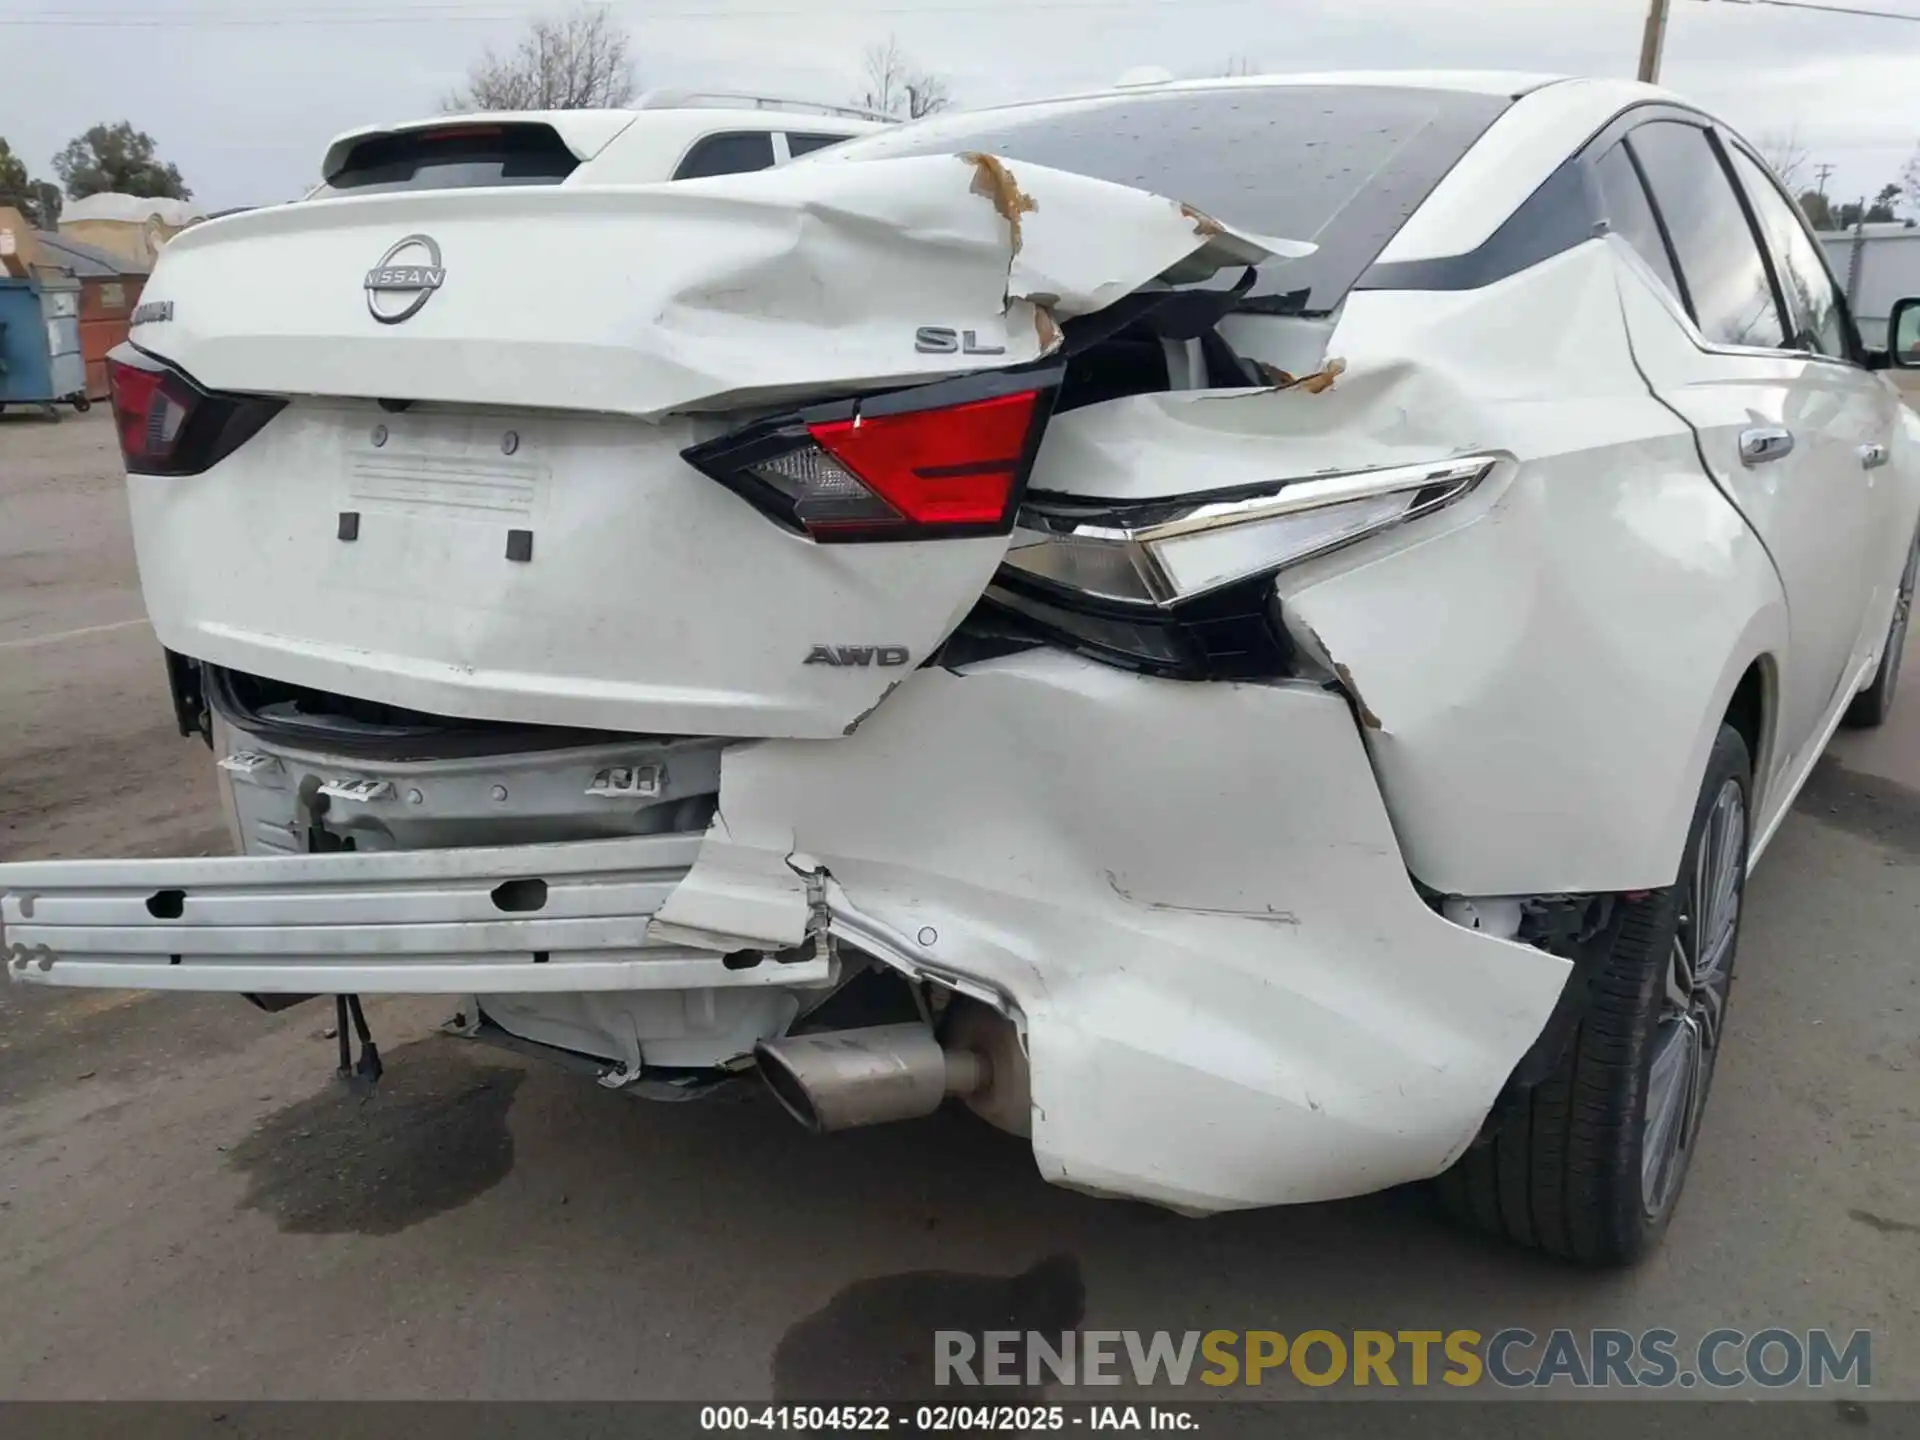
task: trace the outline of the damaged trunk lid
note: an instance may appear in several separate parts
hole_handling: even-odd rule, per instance
[[[273,396],[286,403],[259,432],[200,471],[130,475],[135,540],[149,612],[169,649],[234,670],[435,715],[660,734],[822,737],[844,734],[953,630],[994,576],[1054,397],[1063,325],[1133,294],[1312,248],[1235,231],[1160,195],[972,152],[780,170],[655,186],[552,185],[331,198],[243,214],[182,233],[157,268],[133,342],[208,392]]]
[[[243,213],[188,230],[171,242],[144,296],[165,320],[135,326],[137,344],[178,364],[209,389],[597,412],[651,418],[915,383],[967,370],[1034,362],[1058,347],[1058,322],[1099,310],[1157,278],[1188,279],[1312,247],[1240,234],[1162,196],[1039,166],[1011,167],[991,155],[968,154],[791,166],[749,174],[637,186],[567,183],[506,189],[457,189],[322,199]],[[962,338],[956,350],[920,346],[923,331]]]

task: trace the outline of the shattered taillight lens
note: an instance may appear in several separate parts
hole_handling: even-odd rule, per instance
[[[1496,466],[1492,455],[1472,455],[1426,464],[1279,480],[1252,490],[1193,496],[1173,501],[1107,502],[1064,496],[1031,496],[986,602],[1047,636],[1108,662],[1179,678],[1250,678],[1284,673],[1292,646],[1279,617],[1274,578],[1279,571],[1450,505],[1473,491]]]
[[[109,353],[106,364],[117,435],[128,473],[185,477],[211,468],[258,432],[286,403],[278,398],[232,395],[205,391],[184,373],[129,345],[121,345]]]
[[[682,452],[690,463],[728,486],[780,522],[821,542],[894,541],[1009,533],[1060,380],[1058,367],[944,381],[900,392],[809,409],[762,422]]]

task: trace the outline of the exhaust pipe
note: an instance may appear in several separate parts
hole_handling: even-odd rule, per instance
[[[760,1042],[754,1051],[760,1072],[782,1106],[810,1131],[822,1133],[931,1115],[949,1095],[969,1097],[991,1086],[991,1067],[985,1057],[969,1049],[943,1049],[931,1030],[918,1022],[784,1037]]]

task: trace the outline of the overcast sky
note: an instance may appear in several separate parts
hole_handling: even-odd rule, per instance
[[[747,88],[844,102],[856,91],[862,47],[891,33],[920,65],[946,76],[958,102],[973,106],[1108,83],[1132,66],[1157,65],[1183,76],[1220,72],[1237,55],[1264,71],[1410,67],[1507,68],[1629,76],[1637,63],[1646,0],[831,0],[615,0],[611,10],[631,31],[642,85]],[[312,182],[328,137],[349,126],[430,114],[483,46],[510,47],[535,0],[0,0],[0,132],[40,175],[63,142],[94,122],[127,119],[151,134],[209,209],[291,199]],[[1828,193],[1837,201],[1893,180],[1920,137],[1920,23],[1795,12],[1726,0],[1674,0],[1663,81],[1715,109],[1757,141],[1795,130],[1812,160],[1836,166]],[[1854,0],[1850,3],[1920,15],[1920,0]]]

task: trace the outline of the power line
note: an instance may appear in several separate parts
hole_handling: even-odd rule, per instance
[[[1776,8],[1913,22],[1920,22],[1920,14],[1899,12],[1835,4],[1814,3],[1810,0],[1726,0],[1726,3],[1767,6]]]

